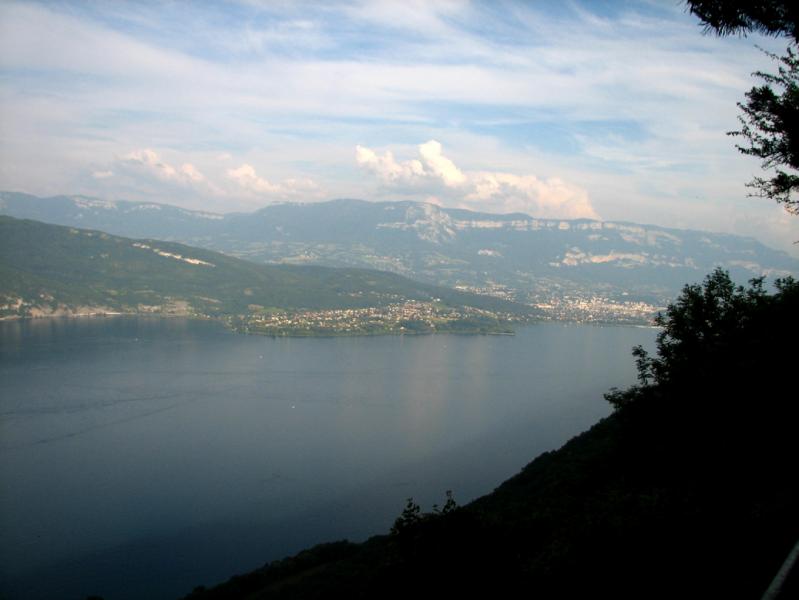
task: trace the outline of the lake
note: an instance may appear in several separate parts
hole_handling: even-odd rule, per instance
[[[345,538],[356,541],[388,530],[410,496],[428,510],[451,490],[460,504],[489,492],[541,452],[555,448],[611,411],[601,393],[635,382],[632,345],[654,346],[655,329],[546,323],[520,328],[516,336],[429,336],[281,339],[232,334],[213,321],[121,317],[0,322],[0,596],[7,598],[83,598],[94,593],[108,600],[178,598],[200,584],[210,585],[316,543]]]

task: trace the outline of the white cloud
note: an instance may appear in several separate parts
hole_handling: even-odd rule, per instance
[[[462,184],[466,181],[466,177],[454,164],[451,160],[442,155],[442,145],[434,139],[419,146],[419,151],[428,169],[442,180],[448,187],[456,187]]]
[[[200,182],[205,182],[206,180],[205,176],[197,170],[195,166],[189,163],[186,163],[181,166],[181,173],[191,181],[199,183]]]
[[[227,172],[228,177],[234,181],[242,188],[251,192],[262,194],[275,194],[279,192],[280,188],[267,180],[257,176],[254,168],[248,164],[243,164],[235,169],[229,169]]]
[[[218,211],[242,210],[246,211],[261,207],[270,201],[317,201],[325,198],[328,193],[311,178],[294,176],[291,172],[281,171],[283,177],[277,180],[260,176],[254,165],[270,161],[270,156],[253,153],[243,162],[237,168],[227,168],[225,163],[236,159],[230,154],[221,162],[217,150],[188,154],[177,154],[173,151],[168,152],[168,159],[152,148],[144,148],[118,154],[112,161],[95,165],[93,169],[86,171],[82,181],[85,186],[80,193],[108,198],[145,201],[154,200],[176,204],[184,207]]]
[[[454,162],[443,154],[441,144],[433,139],[417,147],[421,159],[397,161],[391,152],[387,150],[382,156],[368,147],[356,146],[356,162],[379,178],[381,182],[395,192],[412,194],[423,190],[436,192],[432,195],[439,203],[492,212],[524,212],[538,217],[557,218],[598,218],[586,190],[557,178],[541,179],[534,175],[519,175],[505,172],[475,171],[464,172],[456,166]]]
[[[143,149],[130,152],[122,157],[122,160],[136,167],[142,168],[153,175],[161,179],[168,180],[172,180],[180,178],[178,172],[173,166],[161,161],[157,153],[150,149]]]
[[[386,183],[408,183],[417,179],[426,178],[428,174],[420,161],[414,159],[400,163],[395,160],[393,154],[387,150],[382,157],[371,149],[358,145],[356,149],[356,162],[371,171]]]
[[[395,183],[400,185],[419,184],[432,182],[441,183],[450,188],[456,188],[466,183],[466,177],[451,160],[442,154],[442,145],[433,139],[417,147],[422,160],[412,159],[398,162],[391,151],[387,151],[381,156],[371,149],[360,145],[356,146],[356,162],[376,175],[384,182],[390,184]]]
[[[526,175],[522,176],[506,173],[479,172],[472,175],[473,190],[464,197],[463,206],[470,208],[492,211],[497,210],[504,212],[522,212],[545,218],[599,218],[590,201],[587,191],[578,186],[566,182],[557,177],[540,179],[534,175]]]
[[[222,190],[207,180],[204,174],[199,171],[192,163],[184,163],[178,168],[162,160],[158,154],[151,149],[142,149],[133,151],[121,157],[117,162],[117,166],[123,168],[130,174],[138,174],[153,177],[159,180],[189,187],[194,187],[214,193],[222,193]]]
[[[144,148],[117,155],[111,162],[101,165],[90,172],[90,178],[84,179],[84,183],[93,182],[91,187],[79,192],[113,198],[153,200],[167,195],[168,201],[185,205],[200,198],[219,207],[218,202],[231,201],[229,193],[218,185],[192,162],[173,163],[161,157],[159,153],[150,148]]]
[[[271,199],[296,199],[309,200],[316,199],[322,194],[322,190],[313,180],[305,178],[289,178],[277,183],[272,183],[268,180],[257,175],[253,166],[246,163],[235,169],[227,169],[227,177],[234,182],[243,190],[252,194],[271,196]]]

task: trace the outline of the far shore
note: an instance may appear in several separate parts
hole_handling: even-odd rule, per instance
[[[223,325],[228,331],[239,334],[276,338],[323,338],[348,337],[401,336],[432,335],[439,334],[462,335],[489,335],[514,336],[516,331],[459,331],[455,330],[451,331],[394,331],[358,332],[335,331],[327,332],[311,332],[301,331],[278,334],[236,328],[226,321],[224,317],[215,317],[199,314],[143,312],[96,311],[76,312],[68,312],[64,311],[46,314],[24,315],[9,315],[0,317],[0,321],[15,321],[55,319],[101,318],[110,317],[161,318],[182,318],[194,320],[216,321]]]

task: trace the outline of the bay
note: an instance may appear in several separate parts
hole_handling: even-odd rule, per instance
[[[232,334],[213,322],[176,319],[114,317],[0,322],[0,595],[10,598],[84,598],[91,593],[112,599],[180,597],[199,584],[209,585],[319,542],[345,538],[356,541],[386,531],[411,496],[427,510],[450,490],[461,504],[489,492],[543,451],[555,448],[611,411],[601,393],[633,383],[636,374],[630,350],[636,344],[653,347],[655,329],[548,323],[524,327],[514,336],[429,336],[281,339]]]

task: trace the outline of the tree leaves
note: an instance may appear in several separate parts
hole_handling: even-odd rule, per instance
[[[773,334],[774,326],[770,319],[775,310],[794,307],[799,293],[799,283],[791,278],[777,279],[775,283],[776,293],[770,295],[764,288],[764,278],[751,279],[748,289],[735,285],[725,270],[717,268],[699,285],[686,285],[677,300],[670,304],[665,312],[658,315],[656,322],[662,329],[656,338],[657,356],[652,356],[640,346],[633,348],[639,384],[625,390],[611,389],[604,398],[618,409],[637,401],[656,389],[669,388],[693,389],[714,378],[722,378],[725,371],[751,346],[762,343],[763,337]]]
[[[768,35],[793,38],[783,57],[767,52],[771,58],[781,63],[776,74],[757,72],[752,75],[765,81],[765,85],[753,87],[746,95],[747,101],[738,104],[743,113],[739,118],[741,129],[727,134],[746,138],[747,144],[736,146],[741,153],[762,158],[762,169],[774,172],[770,177],[755,177],[747,186],[757,191],[751,195],[769,198],[783,204],[788,212],[799,215],[799,200],[794,196],[799,188],[799,89],[799,62],[793,49],[799,41],[799,10],[795,2],[790,3],[783,0],[687,0],[688,10],[702,21],[706,32],[713,31],[722,36],[733,34],[745,35],[752,31]]]
[[[776,75],[757,71],[754,75],[767,83],[746,93],[747,102],[737,104],[744,114],[738,117],[742,128],[727,135],[745,137],[746,145],[735,145],[741,153],[762,159],[761,165],[764,170],[774,170],[772,177],[756,177],[747,185],[757,191],[754,195],[773,199],[784,204],[786,209],[793,214],[799,214],[799,199],[794,195],[799,188],[799,109],[799,58],[790,46],[785,57],[766,52],[771,58],[781,63]]]

